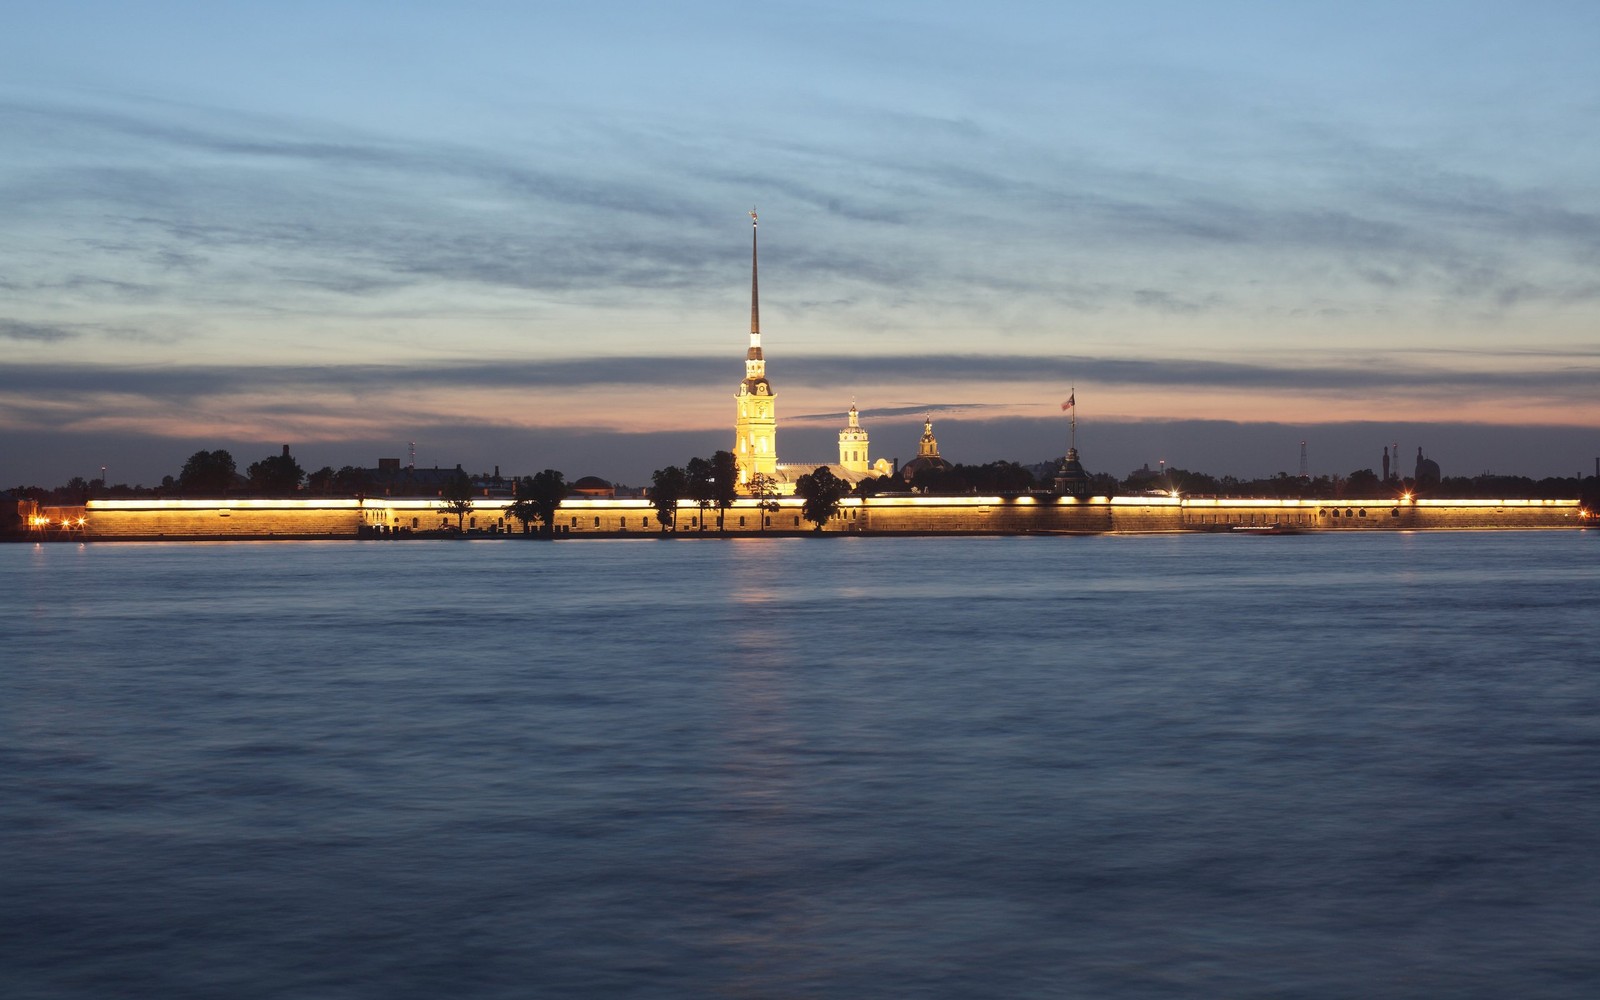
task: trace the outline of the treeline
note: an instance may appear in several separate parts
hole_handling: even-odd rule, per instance
[[[302,491],[307,476],[286,450],[252,463],[241,473],[233,456],[225,448],[211,451],[201,450],[191,455],[176,476],[165,475],[158,486],[110,484],[99,478],[88,480],[75,476],[64,485],[49,490],[35,486],[17,487],[7,491],[13,496],[46,504],[79,505],[91,498],[193,497],[217,497],[231,494],[277,496],[293,495]],[[332,469],[322,471],[335,476]]]
[[[1181,495],[1299,499],[1387,499],[1405,493],[1421,497],[1445,499],[1495,499],[1508,498],[1593,500],[1600,486],[1595,477],[1553,477],[1537,480],[1528,477],[1485,475],[1473,477],[1448,477],[1419,486],[1414,479],[1390,477],[1387,482],[1371,469],[1354,470],[1347,476],[1320,476],[1304,478],[1281,472],[1270,478],[1244,480],[1229,476],[1217,477],[1181,469],[1168,469],[1164,473],[1141,469],[1119,484],[1122,493],[1177,492]]]
[[[1269,478],[1245,479],[1169,467],[1163,471],[1139,469],[1123,479],[1102,473],[1090,476],[1091,495],[1131,495],[1160,492],[1192,495],[1297,499],[1384,499],[1403,493],[1443,499],[1580,499],[1590,506],[1600,506],[1600,480],[1595,477],[1552,477],[1538,480],[1522,476],[1447,477],[1418,486],[1410,477],[1384,480],[1371,469],[1358,469],[1345,476],[1300,477],[1281,472]],[[60,487],[17,486],[5,492],[11,496],[52,505],[79,505],[91,498],[271,496],[359,496],[377,492],[369,469],[324,467],[307,475],[287,450],[250,463],[242,472],[228,450],[194,452],[175,476],[165,476],[158,486],[115,484],[75,477]],[[830,516],[845,495],[869,496],[910,492],[926,495],[1010,494],[1052,489],[1053,462],[1029,467],[1006,460],[977,465],[953,465],[919,470],[908,484],[899,474],[868,478],[852,488],[831,474],[819,481],[814,472],[804,488],[815,493],[817,506],[805,515]],[[777,496],[776,483],[757,475],[741,495],[733,453],[720,450],[708,458],[694,457],[683,466],[668,466],[653,473],[651,492],[662,527],[673,527],[678,501],[691,500],[705,513],[716,510],[719,530],[726,511],[740,495],[754,496],[765,505]],[[514,490],[530,488],[535,476],[511,481]],[[706,530],[706,517],[699,518],[699,529]],[[551,492],[547,481],[539,489]]]

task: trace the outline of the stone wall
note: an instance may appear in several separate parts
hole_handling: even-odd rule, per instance
[[[1181,524],[1189,530],[1225,530],[1233,526],[1268,526],[1276,524],[1301,530],[1410,530],[1543,528],[1580,527],[1585,523],[1578,500],[1341,500],[1335,501],[1220,498],[1184,498]]]
[[[1281,525],[1306,531],[1573,528],[1586,524],[1577,501],[1500,500],[1496,501],[1309,501],[1225,498],[1121,497],[1117,498],[993,497],[905,497],[850,498],[823,530],[833,533],[914,534],[1128,533],[1231,530],[1236,527]],[[40,537],[79,537],[95,539],[170,538],[356,537],[363,526],[405,532],[454,528],[457,518],[440,510],[437,500],[380,498],[364,500],[91,500],[86,508],[50,508],[41,512],[84,517],[85,524],[38,533]],[[556,528],[563,536],[647,536],[661,533],[652,505],[644,499],[586,499],[566,501],[557,513]],[[726,531],[736,534],[809,532],[798,499],[785,498],[764,515],[751,500],[743,500],[725,513]],[[480,499],[460,523],[470,533],[521,532],[521,525],[505,518],[506,499]],[[681,534],[716,531],[717,511],[685,503],[679,509],[677,531]]]
[[[356,537],[363,513],[356,500],[116,500],[92,501],[87,504],[84,537],[94,539],[159,539]]]

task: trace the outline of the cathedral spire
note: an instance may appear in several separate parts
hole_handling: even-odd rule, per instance
[[[757,233],[758,219],[754,206],[749,214],[752,221],[752,281],[751,304],[751,348],[760,348],[760,339],[758,285]]]

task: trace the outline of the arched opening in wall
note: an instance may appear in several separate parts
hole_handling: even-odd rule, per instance
[[[419,526],[419,519],[414,516],[411,520],[411,527],[416,530]]]
[[[1400,512],[1398,508],[1392,508],[1390,512],[1390,516],[1395,518],[1399,517]]]
[[[1367,509],[1363,508],[1359,510],[1358,515],[1359,517],[1363,518],[1367,517]]]
[[[744,527],[746,523],[746,518],[742,514],[739,518],[739,526]]]

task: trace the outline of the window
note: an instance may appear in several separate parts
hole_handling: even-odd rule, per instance
[[[744,528],[745,524],[745,516],[740,515],[739,520],[739,526]]]
[[[419,519],[415,517],[411,519],[411,526],[414,530],[419,527]]]
[[[594,527],[598,529],[601,525],[601,518],[598,516],[594,516]]]
[[[794,520],[794,526],[798,527],[800,524],[800,517],[795,515]]]

